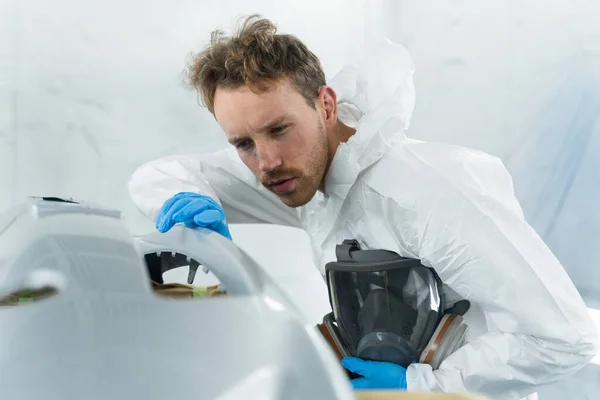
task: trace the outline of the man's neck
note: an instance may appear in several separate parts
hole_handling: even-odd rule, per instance
[[[335,129],[328,135],[329,145],[329,155],[330,163],[333,158],[335,154],[340,143],[344,143],[348,141],[356,132],[356,130],[347,126],[338,120]]]
[[[331,164],[333,160],[338,147],[339,147],[340,143],[344,143],[348,141],[356,132],[356,130],[347,126],[338,120],[335,129],[328,134],[328,142],[329,158],[325,174],[318,191],[324,192],[325,180]]]

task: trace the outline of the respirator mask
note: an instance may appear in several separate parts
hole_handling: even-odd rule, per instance
[[[402,257],[392,251],[382,250],[361,250],[357,240],[346,240],[335,248],[337,261],[328,263],[325,268],[330,302],[333,312],[325,316],[323,323],[317,326],[340,359],[348,355],[367,360],[389,362],[406,368],[413,363],[430,364],[436,370],[444,359],[464,345],[467,327],[462,317],[469,309],[470,303],[465,300],[456,303],[447,310],[440,278],[434,270],[421,264],[420,260]]]

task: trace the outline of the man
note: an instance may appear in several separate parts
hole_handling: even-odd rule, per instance
[[[177,223],[210,228],[230,238],[227,222],[264,222],[302,227],[309,233],[318,268],[335,259],[335,246],[345,239],[357,239],[363,248],[386,248],[436,269],[448,297],[470,300],[472,306],[465,317],[472,335],[467,344],[445,360],[437,371],[425,364],[412,364],[406,370],[393,364],[369,362],[351,358],[344,361],[345,366],[365,377],[354,381],[355,387],[406,389],[412,391],[476,392],[498,399],[535,398],[537,386],[552,383],[581,369],[596,354],[597,334],[584,304],[559,262],[525,220],[513,192],[511,177],[498,159],[474,150],[448,145],[421,142],[404,137],[414,107],[413,64],[404,47],[387,42],[372,46],[364,58],[344,68],[328,85],[317,57],[294,36],[277,34],[273,23],[253,15],[232,38],[214,34],[210,45],[191,62],[188,77],[234,147],[208,155],[168,156],[138,167],[130,183],[131,197],[142,213],[155,220],[157,229],[164,232]]]

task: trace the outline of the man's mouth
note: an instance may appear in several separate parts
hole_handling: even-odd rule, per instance
[[[282,183],[288,180],[293,178],[283,178],[281,179],[280,179],[268,181],[268,186],[274,186]]]
[[[267,185],[270,189],[279,194],[284,194],[293,191],[295,184],[295,178],[291,177],[291,178],[280,179],[271,181],[269,181]]]

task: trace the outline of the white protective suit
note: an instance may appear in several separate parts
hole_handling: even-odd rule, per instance
[[[424,364],[411,365],[407,372],[408,391],[479,392],[495,399],[537,398],[538,385],[548,384],[578,371],[595,355],[597,343],[597,333],[582,299],[558,260],[524,219],[522,211],[513,191],[512,179],[500,160],[481,152],[457,146],[411,140],[404,135],[414,108],[413,63],[405,48],[386,40],[368,49],[364,58],[344,67],[330,83],[338,94],[340,120],[358,131],[348,142],[340,144],[326,178],[325,194],[319,193],[308,205],[295,209],[289,208],[263,187],[239,158],[234,148],[204,155],[169,156],[144,164],[133,173],[129,188],[132,199],[141,212],[154,220],[164,201],[178,192],[188,191],[211,195],[223,205],[230,223],[261,222],[303,227],[310,234],[316,262],[322,273],[326,262],[335,260],[335,246],[345,239],[357,239],[363,247],[389,249],[404,256],[418,258],[436,270],[443,282],[448,298],[467,298],[473,305],[465,317],[470,329],[469,342],[444,361],[437,371]]]

